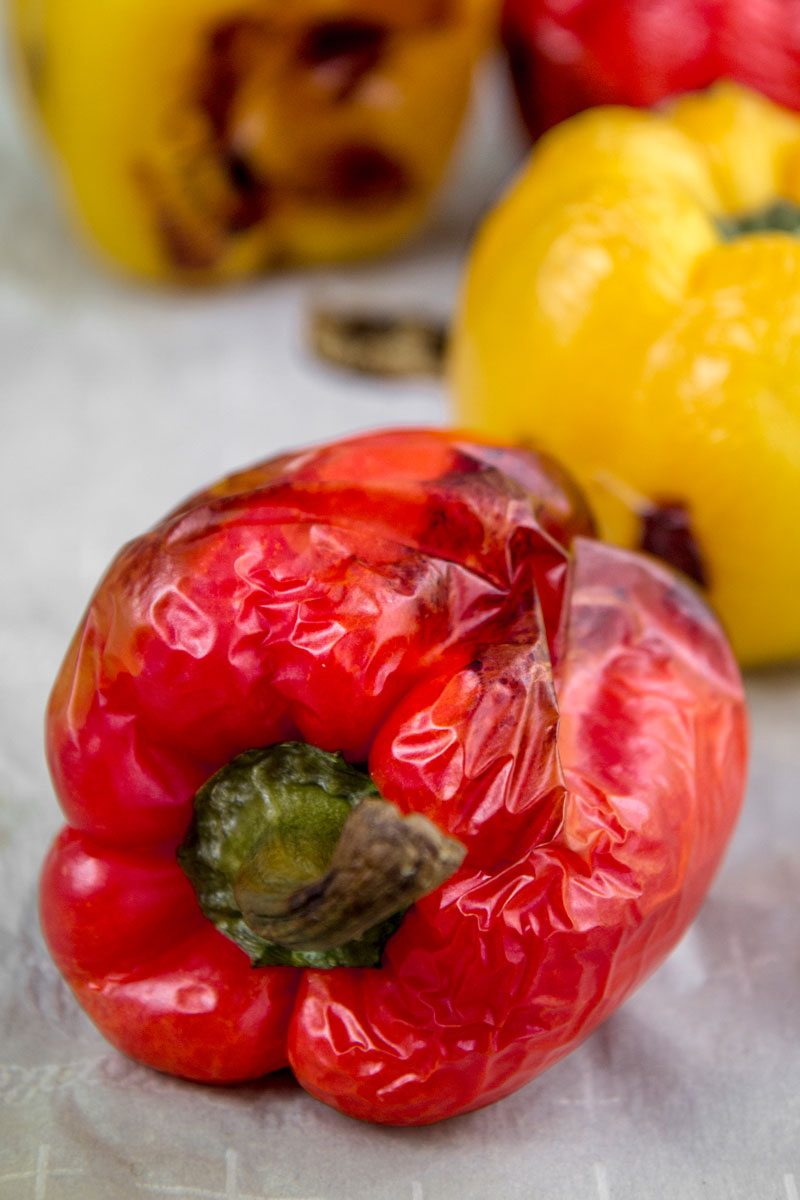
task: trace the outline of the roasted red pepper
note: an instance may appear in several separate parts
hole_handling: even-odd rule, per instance
[[[69,823],[47,858],[42,881],[42,921],[53,956],[89,1015],[116,1047],[153,1067],[199,1080],[225,1082],[254,1078],[289,1063],[307,1091],[353,1116],[389,1123],[425,1123],[480,1107],[513,1091],[576,1045],[658,964],[695,916],[740,808],[745,760],[745,719],[738,671],[715,621],[690,587],[653,560],[597,543],[581,499],[553,464],[529,452],[480,445],[439,431],[382,432],[258,465],[194,498],[122,551],[97,589],[56,682],[47,719],[52,775]]]
[[[782,106],[800,110],[800,0],[652,0],[505,0],[504,33],[523,115],[533,136],[585,108],[603,104],[649,106],[679,93],[700,90],[721,79],[732,79],[764,94]]]

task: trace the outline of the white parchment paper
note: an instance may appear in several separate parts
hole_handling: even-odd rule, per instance
[[[0,83],[0,1096],[0,1200],[125,1200],[160,1196],[214,1200],[572,1200],[800,1200],[800,672],[787,669],[750,677],[754,750],[747,808],[730,855],[699,920],[664,968],[577,1053],[515,1096],[485,1111],[424,1130],[394,1130],[360,1126],[307,1097],[286,1073],[255,1086],[214,1090],[171,1080],[130,1063],[108,1047],[81,1013],[45,953],[37,925],[35,893],[39,864],[60,819],[41,755],[41,721],[47,692],[88,594],[116,548],[201,483],[279,449],[369,426],[445,421],[443,397],[433,384],[378,386],[327,372],[304,354],[301,332],[304,308],[318,294],[382,296],[392,305],[420,298],[444,312],[450,304],[469,228],[515,157],[494,93],[480,114],[444,211],[423,239],[389,262],[347,272],[268,281],[236,292],[189,297],[135,289],[103,274],[69,237],[14,113],[5,76]]]

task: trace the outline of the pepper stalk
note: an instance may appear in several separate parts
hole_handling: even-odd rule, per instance
[[[177,857],[195,889],[201,909],[217,928],[248,953],[254,965],[335,966],[379,966],[383,948],[410,905],[445,882],[462,863],[466,848],[419,813],[403,815],[397,806],[383,799],[366,771],[348,764],[342,757],[302,743],[291,742],[243,753],[219,771],[196,793],[192,823]]]

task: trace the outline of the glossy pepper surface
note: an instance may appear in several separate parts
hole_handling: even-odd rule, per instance
[[[716,608],[742,662],[760,663],[800,656],[800,338],[800,118],[731,83],[685,98],[658,115],[631,109],[597,109],[574,118],[543,138],[520,178],[482,228],[468,270],[455,341],[453,372],[458,420],[494,436],[533,442],[566,462],[586,492],[606,539],[659,554],[696,579]]]
[[[280,266],[357,258],[387,250],[419,225],[447,163],[468,101],[474,64],[487,43],[496,15],[496,0],[180,0],[121,0],[11,0],[12,22],[24,79],[51,145],[72,209],[90,240],[111,263],[151,279],[186,283],[225,281]]]
[[[93,1021],[124,1052],[161,1070],[213,1083],[250,1079],[290,1063],[303,1088],[349,1115],[378,1122],[421,1125],[505,1097],[575,1046],[657,965],[692,920],[717,866],[741,802],[746,749],[742,692],[736,666],[713,617],[687,584],[654,560],[598,543],[581,497],[550,459],[441,432],[407,430],[367,435],[257,465],[194,498],[120,552],[89,605],[53,691],[48,716],[48,759],[67,821],[44,866],[41,896],[44,929],[54,958]],[[402,888],[413,871],[391,873],[371,832],[352,856],[341,850],[360,814],[382,811],[403,859],[415,838],[433,839],[446,869],[411,902]],[[319,912],[363,857],[379,871],[380,931],[344,929],[362,898],[350,892],[338,941]],[[337,843],[335,808],[351,809]],[[258,779],[272,771],[272,794],[265,800]],[[330,819],[325,850],[314,831]]]
[[[588,0],[505,0],[503,26],[521,109],[533,136],[588,107],[613,104],[651,106],[677,94],[704,89],[720,79],[734,80],[760,92],[787,108],[800,109],[800,2],[794,0]]]

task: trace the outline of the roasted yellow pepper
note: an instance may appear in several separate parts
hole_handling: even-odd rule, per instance
[[[384,251],[408,234],[422,218],[446,164],[466,106],[474,63],[487,39],[498,0],[172,0],[11,0],[21,63],[81,223],[107,258],[133,272],[152,279],[214,281],[240,277],[278,265],[343,260]]]
[[[698,580],[726,623],[741,660],[750,664],[800,655],[800,237],[800,118],[749,92],[728,83],[682,99],[658,115],[622,108],[599,109],[575,118],[549,134],[479,235],[464,289],[451,363],[458,419],[462,424],[540,446],[561,458],[583,483],[608,540],[657,552]]]

